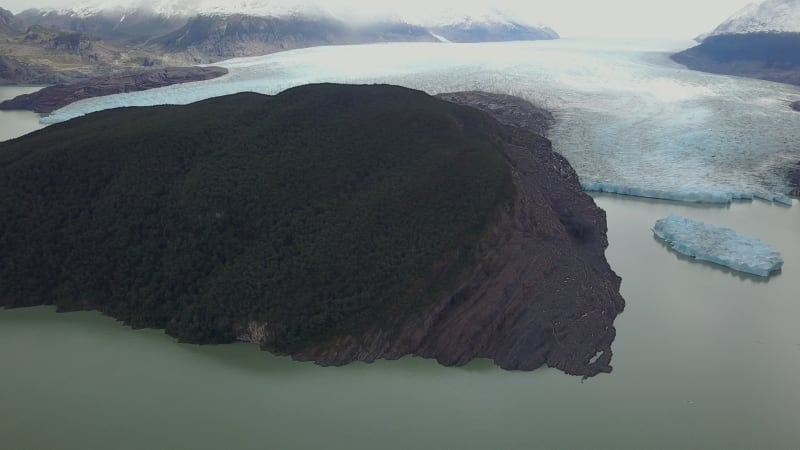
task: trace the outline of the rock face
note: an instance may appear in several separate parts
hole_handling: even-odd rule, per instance
[[[266,54],[305,47],[338,44],[352,44],[376,42],[414,42],[423,41],[432,42],[436,40],[425,28],[399,23],[389,23],[353,28],[340,21],[331,18],[277,17],[259,17],[240,14],[203,16],[191,17],[184,26],[177,30],[153,41],[169,52],[179,52],[188,54],[196,62],[209,62],[225,58]]]
[[[437,303],[392,330],[377,328],[361,337],[349,336],[294,356],[299,359],[312,360],[324,365],[340,365],[356,360],[394,359],[409,354],[436,359],[444,365],[462,365],[474,358],[490,358],[502,368],[532,370],[545,364],[573,375],[591,376],[611,370],[611,344],[615,338],[614,318],[624,309],[624,301],[619,293],[620,279],[610,268],[603,254],[607,246],[605,213],[581,190],[576,173],[565,159],[553,151],[550,141],[528,130],[545,128],[553,116],[517,98],[483,93],[453,93],[439,97],[484,110],[506,126],[506,155],[512,165],[517,196],[513,206],[503,212],[479,250],[478,265],[463,278],[457,290],[443,295]]]
[[[211,79],[222,76],[228,73],[227,69],[216,67],[169,67],[165,68],[133,71],[114,75],[93,78],[71,84],[62,84],[48,87],[34,93],[22,95],[0,103],[0,109],[13,110],[29,110],[39,113],[48,113],[74,102],[88,98],[127,92],[139,91],[181,83]]]
[[[800,101],[795,101],[797,102],[793,102],[790,106],[796,111],[799,111],[800,113]]]

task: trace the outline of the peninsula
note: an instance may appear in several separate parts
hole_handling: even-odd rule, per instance
[[[227,74],[229,70],[219,67],[192,66],[190,67],[169,67],[131,70],[88,79],[69,84],[60,84],[44,88],[34,93],[21,95],[12,99],[0,102],[0,110],[28,110],[39,113],[48,113],[77,101],[89,98],[128,92],[133,92],[168,86],[174,84],[213,79]]]
[[[0,144],[0,207],[5,212],[0,234],[0,307],[55,304],[60,311],[96,309],[135,327],[158,327],[182,341],[200,343],[253,342],[270,351],[327,365],[415,355],[435,359],[446,365],[461,365],[475,358],[490,358],[503,368],[529,370],[545,365],[585,377],[610,371],[615,318],[624,308],[619,279],[603,256],[607,246],[605,214],[580,187],[576,173],[545,138],[518,124],[546,124],[550,117],[518,99],[475,93],[450,94],[437,99],[419,91],[388,85],[357,86],[324,84],[295,87],[274,96],[242,93],[187,105],[127,108],[98,112]]]

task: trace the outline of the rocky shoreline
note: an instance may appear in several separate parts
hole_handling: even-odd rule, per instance
[[[49,113],[77,101],[89,98],[128,92],[140,91],[182,83],[206,80],[219,77],[228,73],[227,69],[219,67],[208,67],[193,66],[189,67],[172,67],[127,71],[111,75],[96,77],[74,83],[51,86],[30,94],[21,95],[12,99],[0,103],[0,110],[28,110],[39,113]]]
[[[393,329],[375,328],[361,337],[347,336],[291,356],[297,359],[314,361],[323,365],[341,365],[356,361],[373,361],[377,359],[396,359],[410,354],[435,359],[443,365],[463,365],[475,358],[489,358],[504,369],[531,370],[546,365],[573,375],[588,377],[611,371],[612,343],[615,337],[614,318],[624,310],[624,301],[619,292],[621,279],[612,271],[604,256],[607,245],[605,213],[581,190],[576,173],[565,159],[553,151],[550,141],[530,130],[544,131],[553,119],[551,114],[516,97],[475,92],[440,94],[443,99],[484,110],[504,126],[505,152],[512,166],[517,195],[513,206],[501,212],[499,219],[484,239],[475,258],[479,262],[472,272],[465,276],[455,291],[442,296],[438,302]],[[267,342],[252,339],[263,346]]]

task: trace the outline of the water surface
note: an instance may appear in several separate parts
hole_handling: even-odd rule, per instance
[[[38,123],[39,115],[29,111],[8,111],[0,110],[0,142],[20,136],[44,127],[46,125]],[[0,86],[0,101],[13,98],[19,95],[31,93],[41,89],[41,86]]]
[[[621,277],[627,308],[617,320],[618,337],[613,345],[615,372],[585,381],[548,369],[531,372],[505,372],[482,360],[461,368],[444,368],[433,362],[411,358],[335,368],[323,368],[269,355],[250,345],[198,346],[177,343],[157,330],[132,330],[94,312],[58,314],[48,307],[0,311],[0,449],[218,449],[222,448],[331,449],[664,449],[687,448],[722,449],[795,448],[800,440],[797,419],[800,415],[800,328],[795,323],[800,314],[800,214],[797,209],[757,202],[718,206],[701,206],[598,194],[595,199],[608,213],[610,247],[606,256]],[[677,213],[758,236],[781,251],[785,260],[783,272],[766,280],[695,262],[668,250],[649,231],[656,219]],[[23,134],[37,119],[29,114],[17,130],[0,122],[13,135]]]
[[[266,354],[249,345],[199,346],[176,343],[157,330],[131,330],[95,313],[55,314],[49,307],[0,311],[0,399],[0,443],[3,448],[48,449],[227,448],[434,449],[643,449],[705,448],[712,449],[793,448],[800,440],[796,419],[800,416],[800,328],[795,325],[800,313],[800,285],[800,216],[795,208],[778,207],[759,202],[714,208],[602,195],[596,201],[609,212],[609,263],[622,276],[627,308],[617,320],[618,337],[614,344],[613,373],[585,381],[548,369],[531,372],[506,372],[480,360],[463,368],[444,368],[433,362],[411,358],[327,369]],[[783,272],[766,282],[681,258],[654,239],[649,228],[657,218],[673,212],[724,225],[764,238],[782,250],[786,261]]]

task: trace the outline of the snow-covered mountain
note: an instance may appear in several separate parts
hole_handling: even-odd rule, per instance
[[[189,17],[199,15],[230,15],[237,14],[261,17],[285,17],[289,16],[334,18],[347,22],[384,21],[402,22],[425,27],[434,27],[460,25],[499,25],[518,24],[535,27],[544,28],[545,25],[525,19],[515,11],[497,9],[489,3],[466,3],[455,7],[438,7],[434,4],[428,5],[424,9],[407,7],[401,3],[393,7],[380,2],[352,1],[325,2],[320,0],[132,0],[121,4],[118,0],[87,0],[71,5],[43,11],[71,17],[83,18],[101,15],[117,15],[136,12],[147,12],[167,17]]]
[[[488,3],[467,2],[457,8],[428,8],[423,11],[400,3],[395,9],[363,0],[343,0],[325,3],[320,0],[233,0],[225,2],[218,0],[132,0],[121,4],[119,0],[87,0],[82,3],[50,10],[30,9],[17,15],[28,26],[38,25],[69,31],[80,32],[119,42],[169,42],[170,48],[203,47],[205,54],[213,48],[221,48],[217,56],[239,56],[250,53],[314,45],[375,42],[435,40],[462,42],[557,39],[559,35],[550,28],[527,19],[515,11],[501,10]],[[247,42],[243,49],[238,43],[236,50],[226,49],[232,40]],[[269,40],[269,47],[262,48],[252,43]],[[222,31],[232,36],[222,36]]]
[[[800,4],[800,0],[767,0],[759,4],[750,4],[736,13],[711,32],[695,39],[701,44],[670,56],[673,60],[689,68],[713,73],[743,76],[791,84],[800,85]]]
[[[762,3],[756,3],[750,4],[740,10],[727,19],[710,33],[703,37],[725,34],[735,34],[759,32],[800,32],[800,0],[767,0]]]

